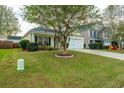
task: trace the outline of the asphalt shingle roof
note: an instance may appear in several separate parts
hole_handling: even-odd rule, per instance
[[[46,28],[42,27],[37,27],[32,29],[29,31],[33,31],[42,32],[53,32],[53,30],[51,29]]]
[[[8,36],[7,39],[12,39],[19,40],[23,37],[19,36]]]

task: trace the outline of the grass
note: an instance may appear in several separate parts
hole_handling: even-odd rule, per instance
[[[123,87],[124,85],[124,61],[98,56],[93,55],[89,54],[71,51],[75,56],[74,58],[65,59],[57,58],[53,55],[57,52],[61,52],[59,51],[47,51],[27,52],[21,52],[21,54],[19,49],[1,49],[0,52],[0,87],[12,87],[10,88],[17,87],[65,87],[86,87],[84,88],[91,87]],[[25,60],[25,70],[23,71],[16,71],[16,62],[18,58],[24,58]]]
[[[118,53],[124,54],[124,50],[116,50],[104,49],[100,49],[103,51],[113,52]]]

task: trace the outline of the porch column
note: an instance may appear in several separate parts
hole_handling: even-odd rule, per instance
[[[35,42],[35,40],[34,33],[31,33],[31,42]]]
[[[43,46],[44,44],[44,36],[41,37],[43,37],[42,40]]]
[[[50,37],[51,39],[51,47],[54,47],[54,37]]]

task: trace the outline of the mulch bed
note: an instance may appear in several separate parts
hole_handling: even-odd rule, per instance
[[[55,54],[56,57],[63,58],[71,58],[75,56],[71,54],[70,54]]]
[[[56,54],[59,56],[72,56],[72,54]]]

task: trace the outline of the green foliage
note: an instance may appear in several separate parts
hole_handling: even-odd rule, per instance
[[[3,38],[7,36],[13,34],[17,34],[15,33],[20,32],[18,21],[18,20],[15,16],[13,12],[12,8],[2,5],[0,5],[0,34]]]
[[[79,31],[79,26],[82,24],[89,24],[94,23],[99,20],[97,20],[99,16],[98,11],[95,6],[91,5],[84,5],[80,6],[70,5],[67,6],[63,5],[56,6],[54,5],[50,6],[46,5],[47,6],[39,5],[29,5],[31,6],[26,6],[23,8],[24,18],[26,20],[29,22],[39,24],[37,25],[45,26],[45,27],[54,29],[55,34],[57,34],[59,40],[57,40],[61,43],[63,43],[62,45],[65,53],[66,49],[67,51],[67,37],[74,33]]]
[[[27,45],[29,42],[29,40],[22,40],[19,42],[20,48],[22,48],[24,51],[26,49]]]
[[[89,45],[90,49],[102,49],[103,47],[103,43],[90,43]]]
[[[96,43],[90,43],[89,46],[90,49],[96,49],[97,45],[96,47]]]
[[[113,46],[118,46],[118,42],[116,41],[112,41],[111,44]]]
[[[118,28],[118,25],[120,25],[120,22],[123,21],[124,17],[124,7],[120,5],[109,5],[104,11],[102,17],[103,15],[103,21],[104,25],[108,27],[109,28],[108,32],[109,31],[111,35],[111,40],[118,40],[118,36],[121,34],[118,29],[123,29],[121,28],[123,27],[119,28],[121,27]]]
[[[36,43],[28,43],[26,49],[29,51],[37,51],[38,49],[38,44]]]
[[[103,46],[103,49],[109,49],[109,46]]]
[[[122,21],[120,21],[117,27],[117,31],[115,35],[116,38],[118,38],[118,40],[122,41],[120,40],[124,39],[124,22]]]
[[[92,21],[88,23],[96,22],[95,17],[97,20],[98,15],[98,11],[95,7],[91,5],[77,6],[67,6],[63,5],[59,6],[47,6],[37,5],[39,6],[35,5],[30,5],[32,6],[25,6],[23,10],[24,14],[24,19],[25,19],[30,22],[33,23],[39,24],[43,26],[45,26],[50,28],[51,27],[57,31],[62,35],[68,34],[66,32],[67,30],[69,35],[73,32],[74,32],[77,26],[81,24],[83,23],[80,21],[84,21],[83,25],[84,24],[88,24],[86,23],[89,19]],[[61,32],[64,31],[64,33]]]
[[[40,45],[39,50],[58,50],[58,48],[56,48],[49,46],[41,46]]]

